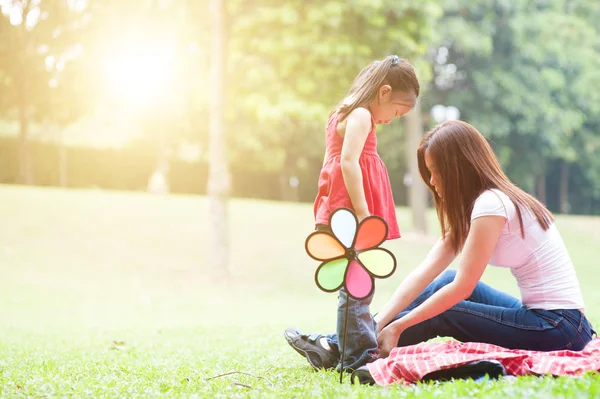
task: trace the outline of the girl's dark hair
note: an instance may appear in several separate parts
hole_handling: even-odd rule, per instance
[[[412,91],[418,98],[420,90],[420,86],[414,68],[409,62],[394,55],[386,57],[383,61],[376,61],[363,69],[356,78],[347,95],[334,109],[331,114],[339,113],[340,117],[339,120],[346,118],[354,109],[367,106],[375,97],[380,87],[385,84],[390,85],[393,91],[403,92],[407,93]]]

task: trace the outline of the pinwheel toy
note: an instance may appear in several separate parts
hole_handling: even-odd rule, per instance
[[[315,231],[308,236],[305,243],[305,249],[309,256],[321,262],[315,273],[315,282],[320,289],[326,292],[334,292],[344,287],[346,293],[351,297],[358,300],[366,298],[374,292],[374,277],[387,278],[394,273],[396,266],[396,260],[394,256],[388,249],[378,247],[387,239],[388,227],[385,221],[377,216],[371,216],[366,218],[359,224],[356,216],[352,210],[345,208],[338,208],[331,214],[329,222],[330,232],[324,231]],[[341,363],[340,382],[342,382],[349,300],[346,300],[345,319],[343,334],[343,343]]]

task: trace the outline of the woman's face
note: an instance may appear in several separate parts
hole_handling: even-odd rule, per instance
[[[434,187],[437,194],[441,199],[441,185],[439,172],[436,167],[430,155],[429,149],[425,153],[425,162],[428,169],[431,175],[429,184]]]

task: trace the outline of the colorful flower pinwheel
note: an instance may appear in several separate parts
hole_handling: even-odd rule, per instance
[[[394,256],[389,250],[379,247],[386,239],[388,231],[387,225],[382,218],[375,216],[366,217],[359,225],[356,215],[350,210],[345,208],[336,209],[331,215],[329,224],[331,232],[317,231],[310,234],[306,240],[305,247],[308,254],[314,259],[322,261],[315,274],[315,280],[318,287],[322,290],[328,292],[334,292],[344,286],[348,294],[355,299],[362,299],[367,297],[374,291],[374,277],[385,278],[393,274],[396,267],[396,260]]]

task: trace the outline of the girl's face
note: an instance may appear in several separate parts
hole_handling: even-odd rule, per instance
[[[429,183],[434,187],[436,192],[440,198],[442,197],[441,192],[441,184],[439,176],[439,172],[436,167],[436,166],[431,158],[429,151],[427,150],[424,157],[426,165],[431,175]]]
[[[389,85],[383,85],[379,90],[377,97],[370,103],[370,109],[376,124],[389,124],[394,118],[398,118],[406,114],[414,108],[416,101],[416,95],[412,93],[393,92]]]

